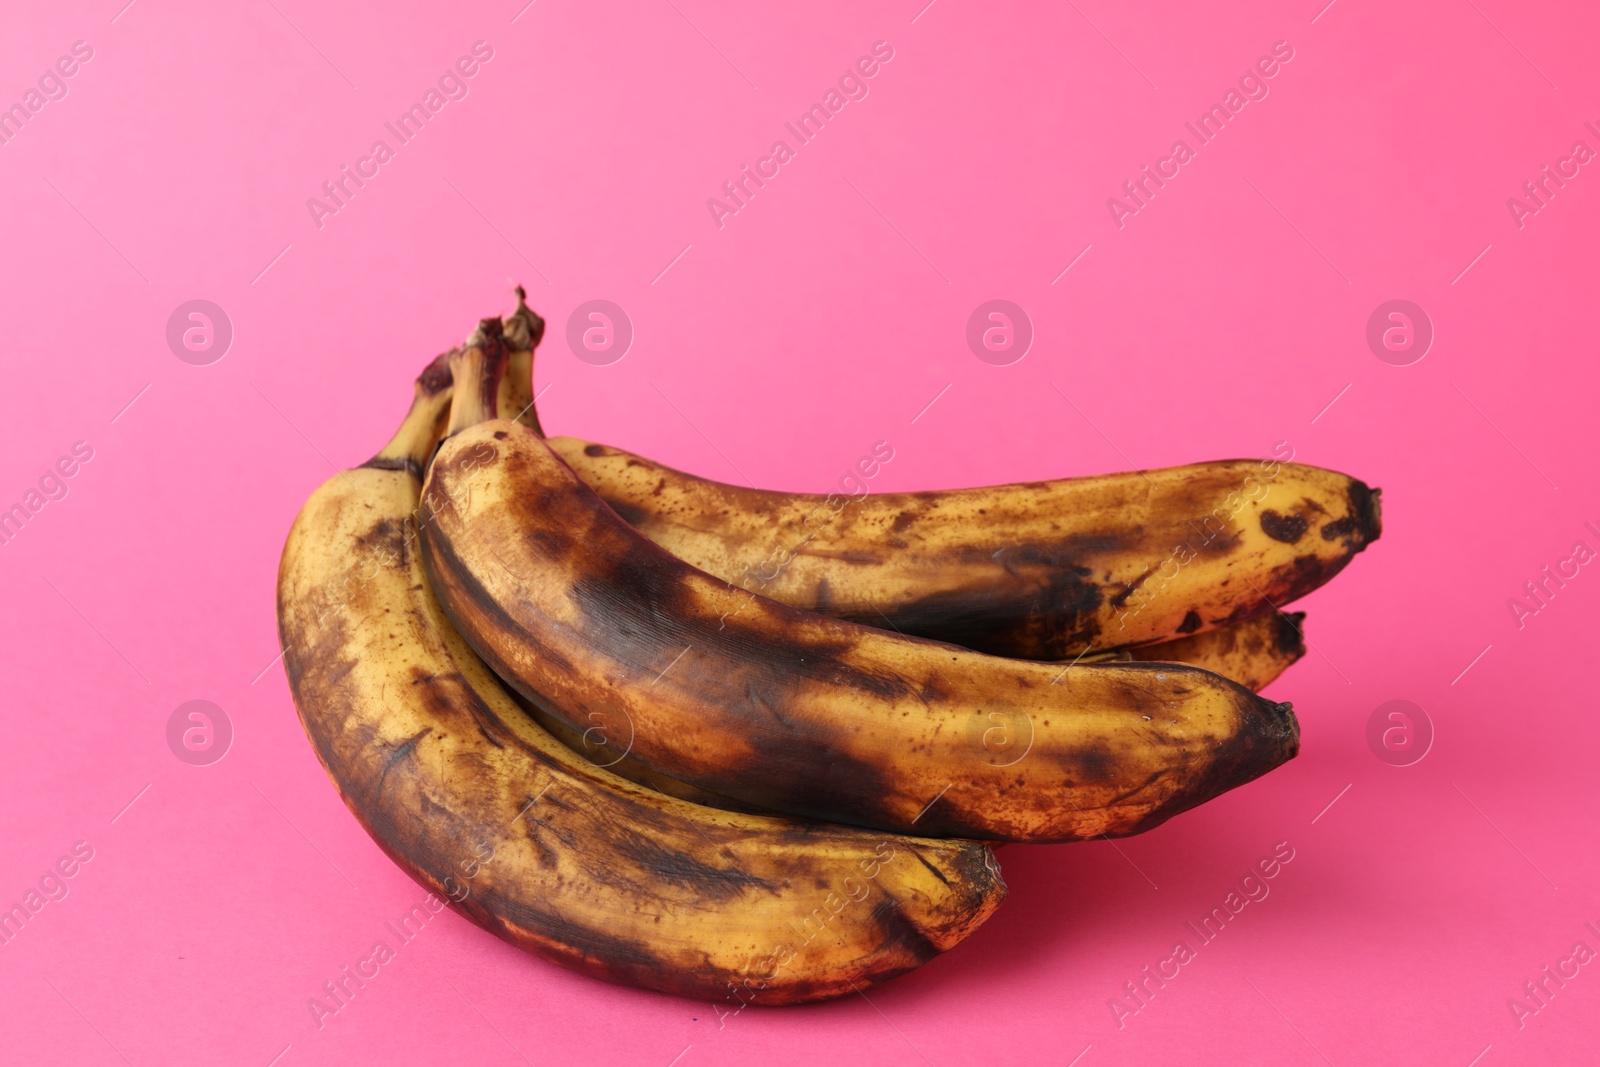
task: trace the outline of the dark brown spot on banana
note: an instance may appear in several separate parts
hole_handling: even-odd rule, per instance
[[[647,873],[650,879],[691,889],[704,900],[720,902],[731,900],[753,886],[774,892],[778,887],[767,881],[733,867],[712,865],[689,853],[672,848],[645,834],[624,830],[613,838],[612,844],[621,855]]]
[[[915,854],[918,861],[939,879],[939,881],[947,885],[949,884],[949,880],[937,867],[932,864],[924,857],[919,854]]]
[[[642,508],[620,499],[607,499],[606,502],[623,520],[631,525],[637,526],[648,520],[648,513]]]
[[[1275,540],[1288,544],[1297,543],[1304,535],[1307,528],[1307,521],[1304,516],[1297,514],[1283,515],[1271,510],[1265,510],[1260,517],[1260,524],[1264,533]]]
[[[1323,540],[1328,541],[1338,540],[1349,536],[1358,529],[1358,519],[1354,516],[1346,516],[1346,517],[1326,523],[1320,529],[1320,534]]]
[[[1302,625],[1306,616],[1304,612],[1284,613],[1275,613],[1274,641],[1276,650],[1286,658],[1296,660],[1305,654],[1306,648]]]
[[[1100,634],[1097,611],[1105,600],[1102,588],[1085,573],[1065,569],[1049,574],[1016,579],[1006,583],[937,592],[885,609],[883,616],[861,614],[846,617],[866,625],[882,625],[884,616],[899,631],[969,648],[981,648],[994,654],[1034,659],[1062,658],[1064,648],[1080,649],[1095,643]]]
[[[386,778],[389,772],[412,755],[423,738],[432,732],[432,727],[427,727],[398,746],[394,750],[387,758],[383,766],[383,777]]]

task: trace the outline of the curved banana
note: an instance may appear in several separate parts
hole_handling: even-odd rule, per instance
[[[1381,533],[1380,492],[1349,476],[1281,459],[1251,460],[1226,460],[1146,471],[933,492],[867,494],[863,477],[857,494],[798,494],[748,488],[695,477],[618,448],[564,436],[546,442],[618,514],[656,543],[702,571],[794,607],[1007,656],[1065,661],[1086,652],[1174,639],[1266,614],[1326,583]],[[539,431],[531,403],[530,361],[517,353],[507,368],[500,409]]]
[[[622,450],[569,438],[553,438],[548,445],[619,514],[663,548],[710,574],[793,606],[1003,655],[1064,660],[1091,649],[1169,640],[1268,613],[1329,581],[1380,532],[1379,492],[1343,474],[1276,460],[1229,460],[1140,472],[928,493],[889,493],[860,496],[792,494],[721,484],[685,474]]]
[[[1149,645],[1086,655],[1078,663],[1143,661],[1186,664],[1218,674],[1258,692],[1305,655],[1305,644],[1302,629],[1305,612],[1257,617],[1188,637]],[[758,811],[756,807],[732,800],[655,772],[629,755],[632,738],[610,736],[600,716],[586,730],[577,730],[513,692],[520,706],[548,731],[580,755],[631,781],[697,803],[733,810]]]
[[[1258,692],[1304,655],[1305,645],[1300,628],[1305,613],[1286,615],[1276,611],[1187,636],[1132,648],[1121,648],[1082,655],[1077,662],[1145,661],[1183,663],[1219,674]],[[577,753],[620,776],[663,793],[704,805],[739,811],[761,811],[754,806],[719,795],[656,772],[627,754],[632,738],[612,739],[598,715],[586,729],[578,730],[512,691],[513,698],[537,723]],[[525,290],[516,288],[520,312],[502,320],[509,350],[499,389],[498,409],[542,435],[532,392],[532,351],[527,326],[532,314],[524,310]],[[678,516],[672,524],[647,523],[637,528],[649,538],[656,531],[687,527],[703,530],[716,524],[721,513]],[[577,455],[578,450],[598,448],[573,438],[552,438],[547,443],[583,477],[591,465]],[[718,485],[671,472],[700,485]],[[607,468],[601,464],[602,483]],[[726,530],[718,536],[733,537]]]
[[[363,467],[337,475],[313,494],[290,531],[279,574],[278,607],[285,666],[301,719],[321,762],[358,820],[399,867],[485,929],[544,958],[597,977],[657,990],[739,1003],[784,1004],[843,995],[909,970],[965,938],[996,909],[1006,893],[990,851],[976,843],[921,840],[818,824],[710,810],[652,793],[588,764],[530,722],[450,626],[431,591],[416,550],[415,527],[422,466],[440,432],[448,382],[435,368],[420,381],[411,413],[390,445]]]
[[[474,344],[458,355],[450,432],[435,454],[424,490],[423,556],[435,589],[458,630],[495,671],[529,700],[580,730],[598,715],[614,733],[630,732],[631,755],[660,773],[769,810],[891,830],[995,840],[1059,841],[1136,833],[1264,773],[1298,752],[1298,725],[1289,706],[1268,701],[1219,676],[1183,665],[1120,663],[1071,666],[1011,661],[799,611],[709,576],[656,546],[624,522],[527,426],[494,416],[505,353],[500,319],[485,319]],[[1011,728],[996,734],[996,715]]]

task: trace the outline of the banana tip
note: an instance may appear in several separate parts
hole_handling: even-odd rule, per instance
[[[1283,755],[1283,761],[1294,758],[1298,755],[1300,743],[1300,727],[1291,702],[1286,701],[1273,704],[1273,718],[1279,727],[1281,734],[1281,748]]]
[[[449,350],[439,355],[425,367],[416,380],[417,387],[426,395],[433,396],[450,387],[452,383],[452,375],[448,364],[455,350]]]
[[[1382,526],[1381,488],[1369,487],[1364,483],[1358,481],[1351,483],[1350,496],[1353,513],[1357,518],[1363,538],[1363,545],[1372,543],[1381,536]]]

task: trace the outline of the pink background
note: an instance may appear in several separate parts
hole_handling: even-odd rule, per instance
[[[1600,174],[1591,163],[1520,230],[1505,201],[1600,122],[1596,13],[1587,5],[1474,2],[1118,5],[804,4],[762,14],[699,0],[593,5],[551,0],[335,8],[293,0],[224,5],[104,0],[10,12],[0,43],[0,99],[16,100],[78,39],[95,55],[0,153],[4,387],[0,508],[16,503],[80,439],[95,455],[0,553],[7,740],[0,752],[0,903],[10,906],[81,839],[95,855],[0,953],[0,1061],[88,1064],[584,1063],[1283,1064],[1572,1062],[1600,1038],[1600,966],[1586,966],[1520,1029],[1506,1001],[1600,926],[1592,685],[1600,568],[1587,567],[1519,630],[1506,601],[1600,522],[1593,357]],[[1011,900],[969,943],[869,996],[718,1021],[708,1005],[607,986],[526,957],[451,914],[436,920],[319,1032],[306,1003],[422,896],[351,820],[304,741],[276,655],[273,583],[281,541],[301,502],[333,469],[365,460],[396,424],[420,364],[506,304],[515,277],[552,325],[537,371],[546,428],[628,447],[713,478],[823,491],[878,439],[896,449],[874,489],[945,487],[1270,453],[1275,443],[1384,487],[1385,537],[1331,586],[1304,600],[1313,652],[1270,691],[1302,716],[1302,757],[1266,778],[1135,840],[1002,850]],[[469,87],[319,231],[304,203],[479,39],[495,51]],[[704,203],[880,39],[896,54],[821,135],[719,231]],[[1105,203],[1280,39],[1295,50],[1270,87],[1120,230]],[[1296,857],[1219,938],[1120,1028],[1106,1004],[1282,840]],[[1023,306],[1038,336],[1020,363],[991,367],[965,347],[967,315],[997,296]],[[638,336],[620,363],[593,367],[565,346],[567,316],[593,297],[625,307]],[[195,297],[222,305],[236,332],[226,357],[206,367],[181,363],[164,340],[169,314]],[[1393,297],[1421,304],[1438,334],[1420,363],[1388,366],[1365,343],[1368,315]],[[221,762],[190,767],[167,748],[167,717],[191,698],[219,703],[237,734]],[[1392,698],[1421,705],[1437,738],[1420,763],[1394,768],[1367,747],[1368,716]]]

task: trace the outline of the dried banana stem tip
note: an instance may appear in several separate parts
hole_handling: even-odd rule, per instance
[[[529,351],[538,344],[542,338],[546,322],[526,305],[526,290],[519,284],[515,289],[517,300],[517,306],[513,313],[505,318],[504,323],[506,342],[513,351]]]

